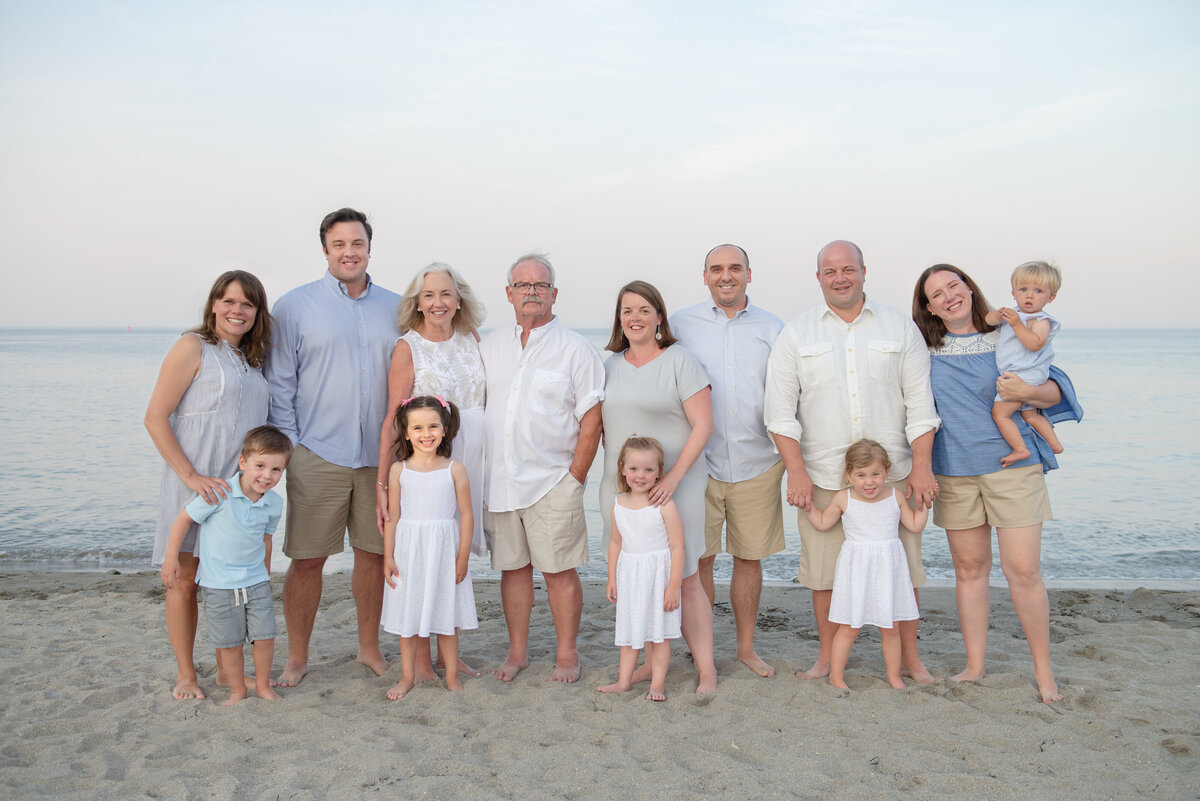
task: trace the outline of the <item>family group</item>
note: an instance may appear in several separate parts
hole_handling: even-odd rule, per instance
[[[831,241],[816,256],[821,302],[788,324],[750,301],[751,266],[745,250],[729,243],[710,249],[702,265],[706,300],[670,315],[659,289],[639,279],[617,291],[608,359],[555,315],[558,276],[544,253],[522,255],[508,268],[504,289],[516,321],[479,337],[485,309],[457,270],[438,262],[419,270],[401,297],[376,284],[367,272],[373,231],[365,214],[345,207],[324,217],[318,232],[328,267],[319,279],[286,293],[269,312],[262,283],[242,270],[220,275],[205,302],[202,325],[182,336],[165,357],[144,424],[165,461],[153,561],[162,565],[168,633],[177,664],[175,698],[203,698],[193,658],[201,585],[206,624],[230,705],[247,697],[242,646],[251,641],[256,695],[270,699],[304,679],[322,591],[322,566],[351,541],[359,661],[379,676],[389,669],[378,640],[380,627],[400,637],[401,679],[386,695],[397,700],[442,669],[448,689],[462,689],[461,674],[479,675],[458,658],[457,632],[478,627],[468,567],[470,553],[488,556],[497,571],[509,645],[493,676],[510,683],[527,664],[535,569],[543,575],[556,635],[554,682],[577,682],[583,591],[577,568],[589,560],[582,490],[600,443],[606,445],[599,500],[609,569],[606,595],[616,606],[617,681],[597,689],[617,693],[649,681],[648,700],[664,700],[671,638],[684,637],[698,675],[696,693],[716,691],[713,564],[718,553],[729,552],[738,660],[763,678],[776,672],[754,649],[764,558],[784,550],[783,501],[796,509],[802,547],[798,577],[811,590],[820,648],[812,667],[795,675],[843,686],[850,647],[864,624],[879,627],[890,686],[937,681],[917,655],[922,530],[930,512],[950,544],[967,666],[950,681],[977,681],[985,675],[993,530],[1043,702],[1061,699],[1050,663],[1048,602],[1039,564],[1042,524],[1052,516],[1044,478],[1062,449],[1050,423],[1081,416],[1067,377],[1051,365],[1057,322],[1044,311],[1062,282],[1057,268],[1040,261],[1023,264],[1011,276],[1015,308],[993,309],[965,271],[944,263],[927,268],[917,280],[910,314],[867,299],[863,253],[850,241]],[[290,560],[282,590],[289,656],[272,680],[275,621],[269,578],[271,541],[284,505],[272,488],[286,475],[287,505],[283,551]]]

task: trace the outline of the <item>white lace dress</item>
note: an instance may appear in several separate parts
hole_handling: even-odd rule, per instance
[[[456,333],[447,341],[435,342],[424,339],[416,330],[409,330],[400,338],[408,343],[412,354],[414,373],[412,396],[441,394],[444,399],[455,404],[459,410],[461,423],[460,430],[453,443],[452,459],[461,462],[467,470],[471,490],[474,519],[472,551],[478,555],[485,555],[490,551],[482,525],[485,432],[484,425],[485,380],[484,370],[477,343],[473,336]]]
[[[627,509],[614,501],[613,513],[622,544],[617,565],[617,588],[615,645],[642,649],[646,641],[657,643],[680,637],[680,608],[668,612],[664,611],[664,598],[671,572],[671,557],[665,524],[659,508],[651,506],[636,510]]]
[[[860,628],[867,624],[890,629],[895,621],[917,619],[918,612],[906,557],[898,533],[900,513],[894,492],[878,502],[871,503],[857,500],[848,493],[847,508],[841,519],[846,536],[836,563],[829,617],[829,621]]]
[[[402,515],[397,523],[393,556],[399,572],[394,589],[385,583],[382,610],[382,626],[387,632],[403,637],[455,634],[457,629],[473,629],[478,627],[472,584],[469,573],[461,583],[455,583],[455,572],[460,536],[456,497],[450,467],[423,473],[405,468],[400,477]]]

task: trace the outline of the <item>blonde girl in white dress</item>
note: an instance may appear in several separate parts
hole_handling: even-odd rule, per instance
[[[617,486],[621,494],[614,499],[608,559],[607,598],[616,605],[615,644],[621,647],[618,682],[597,688],[602,693],[619,693],[631,690],[640,651],[644,648],[651,671],[651,686],[644,698],[653,701],[665,701],[665,681],[671,657],[671,639],[680,637],[680,600],[685,548],[682,519],[673,499],[658,506],[653,506],[648,495],[663,473],[664,450],[657,440],[634,435],[625,441],[618,456]]]
[[[843,674],[853,644],[863,625],[870,624],[879,627],[888,683],[895,689],[906,688],[900,676],[901,646],[896,621],[917,619],[918,612],[906,557],[898,533],[898,523],[916,534],[924,530],[929,510],[914,511],[900,492],[887,486],[890,461],[885,449],[876,441],[863,439],[850,446],[845,457],[847,489],[837,493],[824,510],[814,506],[805,513],[814,528],[826,532],[841,518],[846,536],[836,563],[829,620],[840,624],[832,642],[829,684],[848,690]]]

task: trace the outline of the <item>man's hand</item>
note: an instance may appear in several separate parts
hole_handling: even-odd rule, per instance
[[[807,512],[812,508],[814,485],[806,470],[788,471],[787,480],[786,502],[791,506],[801,508]]]

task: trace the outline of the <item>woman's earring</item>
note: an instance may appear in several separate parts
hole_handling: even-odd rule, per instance
[[[662,335],[660,326],[656,326],[656,330],[655,337],[656,341],[662,341]]]

